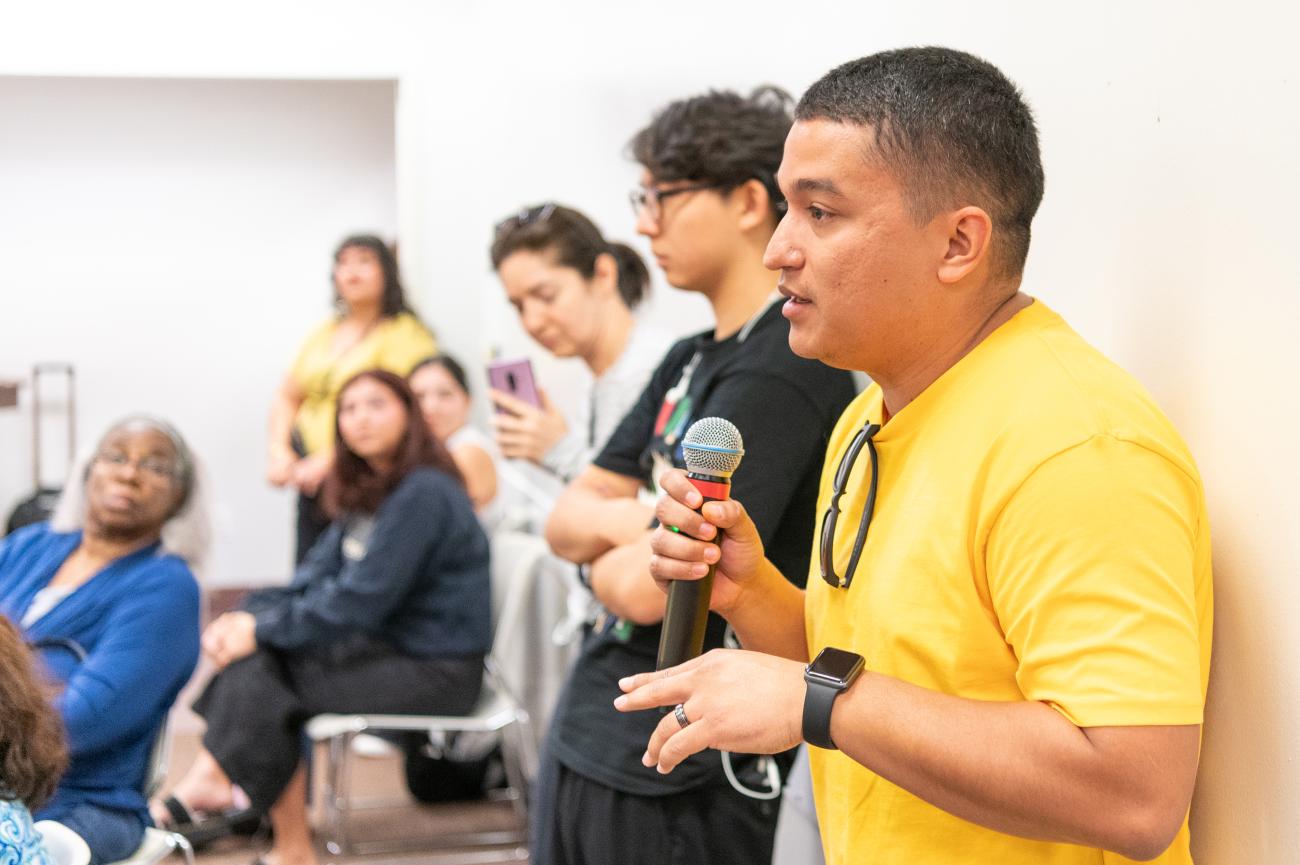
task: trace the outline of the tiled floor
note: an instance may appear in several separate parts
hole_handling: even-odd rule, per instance
[[[408,852],[342,856],[332,856],[320,847],[321,863],[372,865],[378,863],[437,865],[490,865],[527,862],[526,852],[521,845],[486,848],[439,849],[434,843],[419,843],[420,838],[433,840],[442,835],[492,829],[507,830],[518,826],[511,803],[490,801],[436,805],[422,805],[414,802],[406,792],[400,759],[353,756],[354,788],[359,798],[393,800],[393,805],[355,814],[351,824],[353,840],[414,839],[414,849]],[[198,865],[250,865],[267,846],[263,839],[229,838],[216,843],[199,853]],[[189,764],[198,746],[198,732],[194,729],[182,729],[175,732],[171,761],[172,778],[178,777]]]

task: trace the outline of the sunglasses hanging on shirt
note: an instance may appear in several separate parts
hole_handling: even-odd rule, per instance
[[[820,541],[820,570],[822,579],[833,587],[846,589],[850,586],[859,561],[874,511],[878,482],[878,457],[873,437],[881,428],[879,424],[868,421],[857,433],[839,463],[833,481],[831,500],[822,521]],[[841,577],[836,575],[834,568],[834,542],[836,526],[840,512],[839,501],[844,492],[854,464],[864,446],[868,449],[871,463],[868,493],[845,574]]]

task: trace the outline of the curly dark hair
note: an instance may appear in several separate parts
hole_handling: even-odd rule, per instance
[[[775,178],[782,159],[785,140],[793,122],[791,95],[776,86],[764,85],[744,96],[732,91],[715,91],[671,103],[659,111],[648,125],[633,137],[628,146],[633,158],[650,172],[656,182],[685,181],[719,183],[726,192],[756,178],[767,190],[774,217],[779,218],[785,203]]]
[[[52,796],[69,760],[62,722],[50,700],[49,690],[38,671],[32,652],[27,647],[19,630],[5,616],[0,616],[0,797],[21,800],[30,810],[36,810]]]
[[[995,227],[994,267],[1002,276],[1014,278],[1022,272],[1030,241],[1030,226],[1044,193],[1044,175],[1034,117],[1016,86],[997,67],[971,54],[938,46],[890,50],[852,61],[831,70],[807,90],[796,107],[797,120],[823,119],[868,127],[874,132],[874,154],[905,190],[913,219],[922,225],[942,210],[973,204],[988,211]]]
[[[422,466],[432,467],[452,477],[464,487],[464,479],[447,449],[429,430],[420,412],[417,400],[404,379],[386,370],[372,369],[355,374],[340,389],[338,399],[340,406],[346,392],[360,380],[372,380],[390,389],[405,408],[406,429],[395,456],[392,468],[384,474],[378,474],[368,462],[348,447],[339,430],[339,422],[336,415],[334,462],[323,486],[323,504],[325,512],[333,519],[347,513],[375,513],[387,497],[411,471]]]
[[[546,203],[522,210],[497,224],[490,255],[494,270],[498,270],[505,259],[517,251],[550,252],[558,265],[576,269],[588,281],[595,275],[596,261],[601,254],[608,254],[614,259],[617,269],[617,286],[620,297],[629,309],[635,308],[648,292],[650,281],[649,272],[640,255],[626,243],[607,241],[597,226],[585,215],[576,209],[553,203]]]
[[[383,293],[381,299],[381,314],[386,317],[392,317],[404,312],[414,313],[407,300],[401,281],[399,267],[394,251],[377,236],[365,234],[348,236],[336,248],[332,260],[336,264],[344,251],[350,248],[361,248],[372,252],[378,260],[384,277]],[[340,299],[335,285],[335,302],[339,303]],[[331,272],[331,282],[333,285],[333,276]]]

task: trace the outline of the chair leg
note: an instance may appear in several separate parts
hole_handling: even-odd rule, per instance
[[[328,748],[328,764],[325,774],[325,799],[326,848],[332,855],[347,855],[352,851],[348,836],[347,813],[350,809],[350,770],[348,759],[353,733],[347,732],[330,738]]]
[[[509,786],[514,793],[512,804],[517,815],[527,823],[528,815],[528,791],[526,770],[524,759],[526,744],[523,737],[529,734],[527,729],[520,723],[521,719],[517,717],[503,732],[502,742],[503,750],[503,761]]]
[[[189,840],[183,835],[179,833],[172,833],[172,840],[176,849],[180,850],[186,862],[186,865],[195,865],[195,852]]]
[[[520,729],[522,764],[522,768],[526,779],[535,778],[539,770],[539,758],[537,750],[537,740],[531,722],[531,718],[528,713],[521,711],[518,721],[518,725]]]

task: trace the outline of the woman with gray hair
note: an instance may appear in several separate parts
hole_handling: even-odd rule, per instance
[[[143,792],[151,748],[177,694],[193,671],[199,652],[199,590],[188,561],[202,562],[209,534],[195,460],[184,440],[168,423],[148,417],[131,417],[112,426],[72,482],[51,523],[26,527],[0,542],[0,612],[20,625],[28,642],[41,650],[47,669],[61,687],[54,699],[66,731],[71,763],[53,798],[34,816],[61,822],[88,841],[93,864],[124,859],[135,851],[150,820]]]

